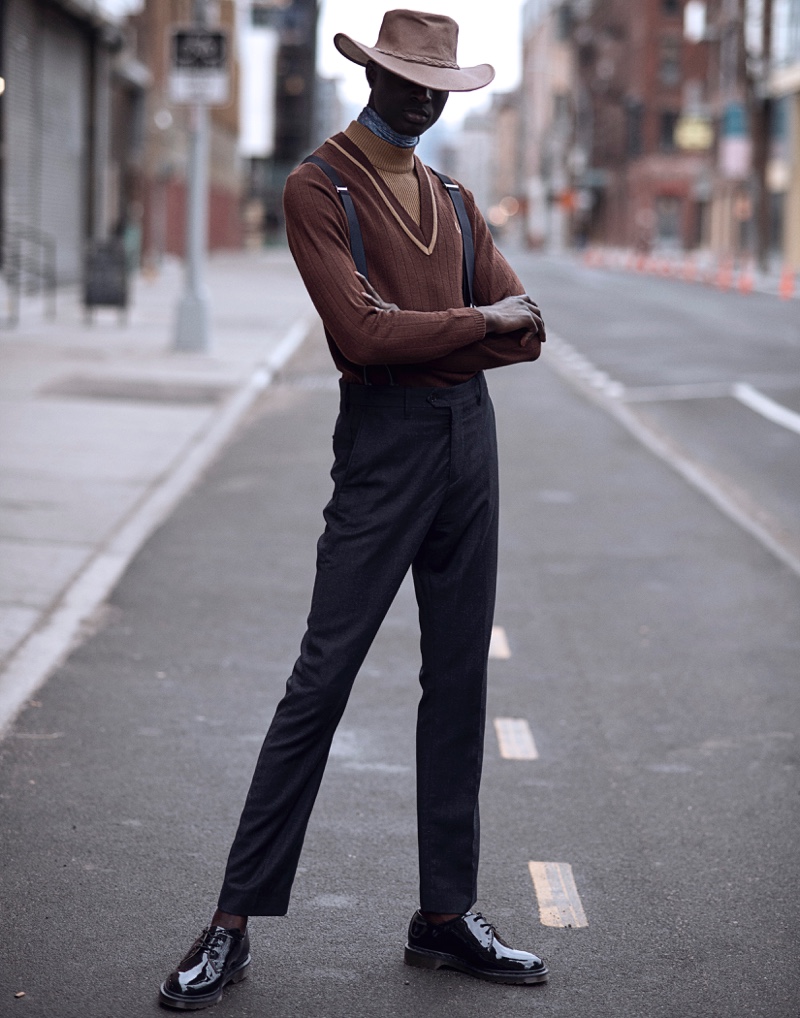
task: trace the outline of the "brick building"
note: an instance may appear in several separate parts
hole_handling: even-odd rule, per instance
[[[684,0],[639,0],[634,8],[628,0],[607,0],[573,7],[571,34],[576,56],[575,112],[575,163],[581,167],[574,181],[585,196],[584,211],[578,225],[588,240],[614,245],[677,250],[694,248],[709,241],[713,133],[707,95],[709,48],[707,41],[691,42],[684,35]]]

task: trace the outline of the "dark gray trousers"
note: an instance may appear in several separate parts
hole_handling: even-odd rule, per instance
[[[467,383],[443,390],[342,384],[342,399],[334,436],[333,497],[324,512],[326,528],[318,544],[317,571],[307,629],[298,658],[263,745],[230,854],[218,906],[224,911],[242,915],[285,915],[307,825],[323,774],[333,736],[344,710],[354,679],[409,567],[413,573],[421,630],[421,695],[417,725],[417,796],[421,907],[431,912],[462,913],[475,903],[479,845],[478,797],[483,753],[488,649],[494,610],[497,563],[498,482],[494,413],[482,373]]]

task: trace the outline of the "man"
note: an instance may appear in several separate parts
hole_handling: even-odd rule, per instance
[[[218,1002],[227,983],[243,979],[250,963],[247,917],[285,914],[309,816],[319,787],[334,733],[361,664],[407,570],[411,567],[421,616],[422,690],[417,726],[417,782],[421,906],[411,920],[404,961],[430,969],[446,966],[501,983],[545,982],[548,970],[538,956],[509,948],[479,913],[474,913],[478,857],[478,795],[482,762],[488,649],[494,609],[497,551],[497,459],[493,412],[482,369],[536,359],[545,336],[538,309],[496,247],[470,193],[463,193],[474,249],[474,306],[465,306],[463,237],[446,187],[412,154],[420,135],[439,119],[451,90],[469,91],[489,84],[495,73],[489,65],[460,69],[456,62],[457,24],[444,16],[401,10],[386,13],[376,47],[369,48],[339,33],[333,41],[342,54],[365,67],[371,96],[358,121],[323,144],[314,156],[325,164],[305,162],[290,175],[284,197],[288,239],[294,258],[322,321],[334,361],[342,373],[340,411],[334,435],[333,496],[324,513],[327,526],[318,546],[317,571],[308,625],[297,662],[263,745],[230,855],[216,913],[181,963],[162,985],[160,999],[166,1006],[193,1010]],[[325,166],[345,182],[359,226],[350,219]],[[350,249],[360,228],[369,280],[357,273]]]

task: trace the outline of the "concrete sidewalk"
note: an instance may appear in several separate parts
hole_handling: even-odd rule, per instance
[[[299,345],[316,318],[288,251],[278,249],[263,252],[223,254],[210,258],[207,277],[212,312],[212,346],[207,355],[171,351],[173,318],[182,287],[182,267],[175,261],[166,263],[155,279],[136,279],[128,325],[121,324],[115,310],[98,310],[91,325],[86,323],[77,291],[60,292],[56,321],[45,321],[40,303],[27,301],[19,327],[0,335],[0,733],[63,657],[140,546],[202,472],[243,417],[254,398]]]

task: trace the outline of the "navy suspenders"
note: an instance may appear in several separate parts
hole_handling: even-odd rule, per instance
[[[462,271],[462,293],[465,306],[474,307],[474,245],[472,231],[461,192],[457,184],[445,175],[433,170],[446,189],[453,203],[461,231],[463,264]],[[302,162],[315,164],[326,174],[335,188],[343,205],[348,222],[350,249],[356,268],[364,277],[368,279],[368,270],[362,234],[354,203],[348,189],[335,169],[318,156],[310,155]],[[368,368],[365,364],[362,369],[364,384],[369,385]],[[388,365],[383,365],[392,385],[395,385],[393,374]]]
[[[462,280],[462,290],[465,306],[474,307],[474,244],[471,226],[459,186],[446,175],[433,170],[446,189],[453,203],[461,231],[463,259]],[[362,235],[354,203],[348,189],[334,168],[320,157],[312,155],[305,159],[303,163],[312,163],[324,171],[336,189],[344,207],[348,222],[351,252],[357,269],[363,275],[368,278],[366,258]]]
[[[302,162],[312,163],[324,171],[336,189],[344,207],[348,222],[351,252],[357,269],[363,275],[368,278],[367,266],[363,240],[357,215],[351,195],[334,168],[324,160],[314,155],[310,155]]]
[[[447,190],[453,203],[460,227],[462,238],[463,265],[462,288],[465,306],[474,307],[474,245],[472,231],[462,194],[458,185],[447,176],[433,169],[434,174],[438,177]]]

